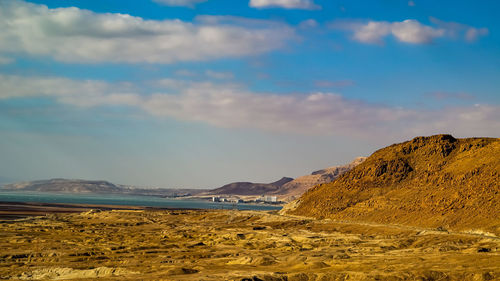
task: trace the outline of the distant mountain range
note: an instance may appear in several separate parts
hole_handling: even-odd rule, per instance
[[[48,192],[78,193],[117,194],[144,195],[169,197],[176,196],[254,196],[269,195],[276,196],[283,201],[290,201],[297,198],[310,188],[316,185],[331,182],[344,173],[363,162],[367,158],[363,157],[358,157],[352,162],[346,165],[330,167],[314,172],[310,175],[303,176],[296,179],[284,177],[277,181],[270,183],[234,182],[212,190],[200,189],[171,189],[155,188],[151,189],[122,185],[118,185],[105,181],[98,181],[74,179],[56,179],[22,182],[4,185],[1,190],[10,190]]]
[[[184,189],[140,188],[122,185],[118,185],[105,181],[80,180],[78,179],[51,179],[49,180],[44,180],[24,182],[4,185],[1,189],[4,190],[32,191],[43,192],[79,193],[116,194],[144,195],[155,196],[181,196],[194,195],[206,191],[201,189]]]
[[[284,177],[275,182],[269,183],[236,182],[225,185],[216,189],[207,191],[203,195],[236,196],[251,196],[272,195],[276,196],[283,201],[290,201],[297,198],[309,189],[319,184],[327,183],[331,182],[344,173],[355,167],[364,161],[367,157],[359,157],[347,165],[335,166],[316,171],[309,175],[303,176],[295,179]]]
[[[379,150],[374,153],[362,163],[330,183],[320,185],[310,190],[297,200],[285,207],[284,212],[296,215],[364,222],[414,225],[442,229],[458,229],[468,231],[484,230],[500,236],[500,138],[475,138],[457,139],[450,135],[436,135],[428,137],[417,137],[410,141],[392,145]]]

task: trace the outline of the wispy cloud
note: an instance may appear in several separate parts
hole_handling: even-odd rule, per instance
[[[309,29],[318,27],[319,23],[316,20],[312,19],[308,19],[299,23],[298,27],[301,29]]]
[[[472,27],[472,26],[455,22],[449,22],[443,21],[434,17],[430,17],[430,21],[446,31],[446,36],[453,38],[464,38],[466,41],[471,42],[477,41],[480,37],[489,35],[489,30],[483,27],[481,28]]]
[[[91,80],[75,80],[57,77],[27,77],[11,75],[0,75],[0,99],[40,97],[53,98],[62,103],[83,107],[106,105],[136,105],[141,103],[141,97],[135,93],[139,90],[129,83],[109,83],[101,81]]]
[[[432,42],[436,39],[445,37],[452,38],[456,38],[459,34],[463,34],[464,39],[468,41],[476,41],[480,36],[484,36],[488,34],[487,28],[476,28],[462,24],[451,22],[444,22],[431,17],[431,22],[436,26],[425,25],[416,20],[409,19],[399,22],[375,21],[355,21],[351,20],[347,21],[336,21],[330,24],[330,28],[349,31],[352,32],[352,39],[362,43],[383,45],[387,37],[392,36],[398,41],[410,44],[427,44]]]
[[[203,3],[201,2],[205,2],[208,0],[154,0],[152,1],[162,5],[170,6],[185,7],[194,8],[196,4]]]
[[[179,61],[200,61],[228,57],[238,57],[265,53],[282,47],[289,40],[295,36],[294,30],[286,25],[251,26],[235,23],[190,23],[179,20],[149,20],[124,14],[116,14],[110,13],[102,14],[73,7],[67,8],[50,9],[43,5],[38,5],[18,0],[0,1],[0,53],[27,54],[37,56],[50,56],[59,61],[89,63],[96,62],[126,62],[171,63]]]
[[[210,78],[219,79],[230,79],[234,78],[234,74],[230,72],[219,72],[211,70],[206,70],[205,73],[206,76]]]
[[[178,120],[204,123],[223,128],[249,128],[275,132],[280,132],[297,134],[342,135],[368,137],[382,137],[388,135],[417,135],[449,132],[461,135],[487,135],[500,130],[500,107],[491,105],[480,105],[442,108],[438,110],[412,109],[380,105],[345,98],[339,94],[319,92],[306,94],[286,95],[252,92],[237,84],[216,84],[209,82],[192,82],[180,80],[166,79],[152,82],[157,89],[156,93],[140,93],[141,86],[124,83],[109,83],[98,81],[81,81],[62,78],[49,78],[10,76],[0,75],[0,99],[40,96],[50,97],[61,103],[77,106],[129,106],[159,117],[173,118]]]
[[[250,0],[249,6],[255,8],[277,8],[292,9],[315,10],[321,9],[321,7],[313,2],[313,0]]]

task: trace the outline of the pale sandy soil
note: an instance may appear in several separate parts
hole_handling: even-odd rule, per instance
[[[500,239],[485,235],[459,233],[449,233],[444,230],[421,229],[397,226],[358,224],[282,216],[267,212],[218,210],[202,211],[166,211],[123,210],[119,211],[88,212],[73,214],[58,214],[0,222],[0,279],[15,280],[141,280],[500,280]]]

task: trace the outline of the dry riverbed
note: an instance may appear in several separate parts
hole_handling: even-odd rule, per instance
[[[161,210],[118,210],[114,211],[90,211],[81,213],[59,214],[4,221],[0,222],[0,280],[65,280],[82,278],[86,280],[98,279],[103,280],[500,280],[500,240],[495,237],[457,233],[449,233],[445,230],[430,230],[403,227],[345,223],[296,217],[288,217],[269,212],[214,210],[187,211]]]

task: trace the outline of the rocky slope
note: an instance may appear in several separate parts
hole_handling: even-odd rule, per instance
[[[275,182],[269,183],[262,183],[240,182],[236,182],[228,184],[216,189],[212,190],[207,193],[217,195],[261,195],[273,193],[277,191],[285,184],[293,180],[292,178],[283,177],[279,180]]]
[[[323,218],[343,220],[398,224],[475,231],[486,231],[500,235],[500,138],[479,138],[457,139],[449,135],[437,135],[429,137],[418,137],[406,142],[392,145],[377,151],[361,164],[331,183],[319,185],[305,193],[288,213]]]
[[[277,195],[285,201],[289,201],[293,200],[297,198],[309,189],[317,185],[331,182],[344,173],[350,170],[363,162],[367,157],[358,157],[348,164],[340,166],[335,166],[316,171],[311,174],[300,177],[283,185],[280,189],[273,193]]]
[[[48,180],[44,180],[24,182],[9,184],[2,186],[1,190],[31,191],[42,192],[73,193],[121,194],[138,195],[165,196],[180,196],[196,194],[207,190],[191,189],[170,189],[154,188],[150,189],[146,188],[139,188],[128,186],[118,185],[105,181],[97,181],[73,179],[52,179]]]

